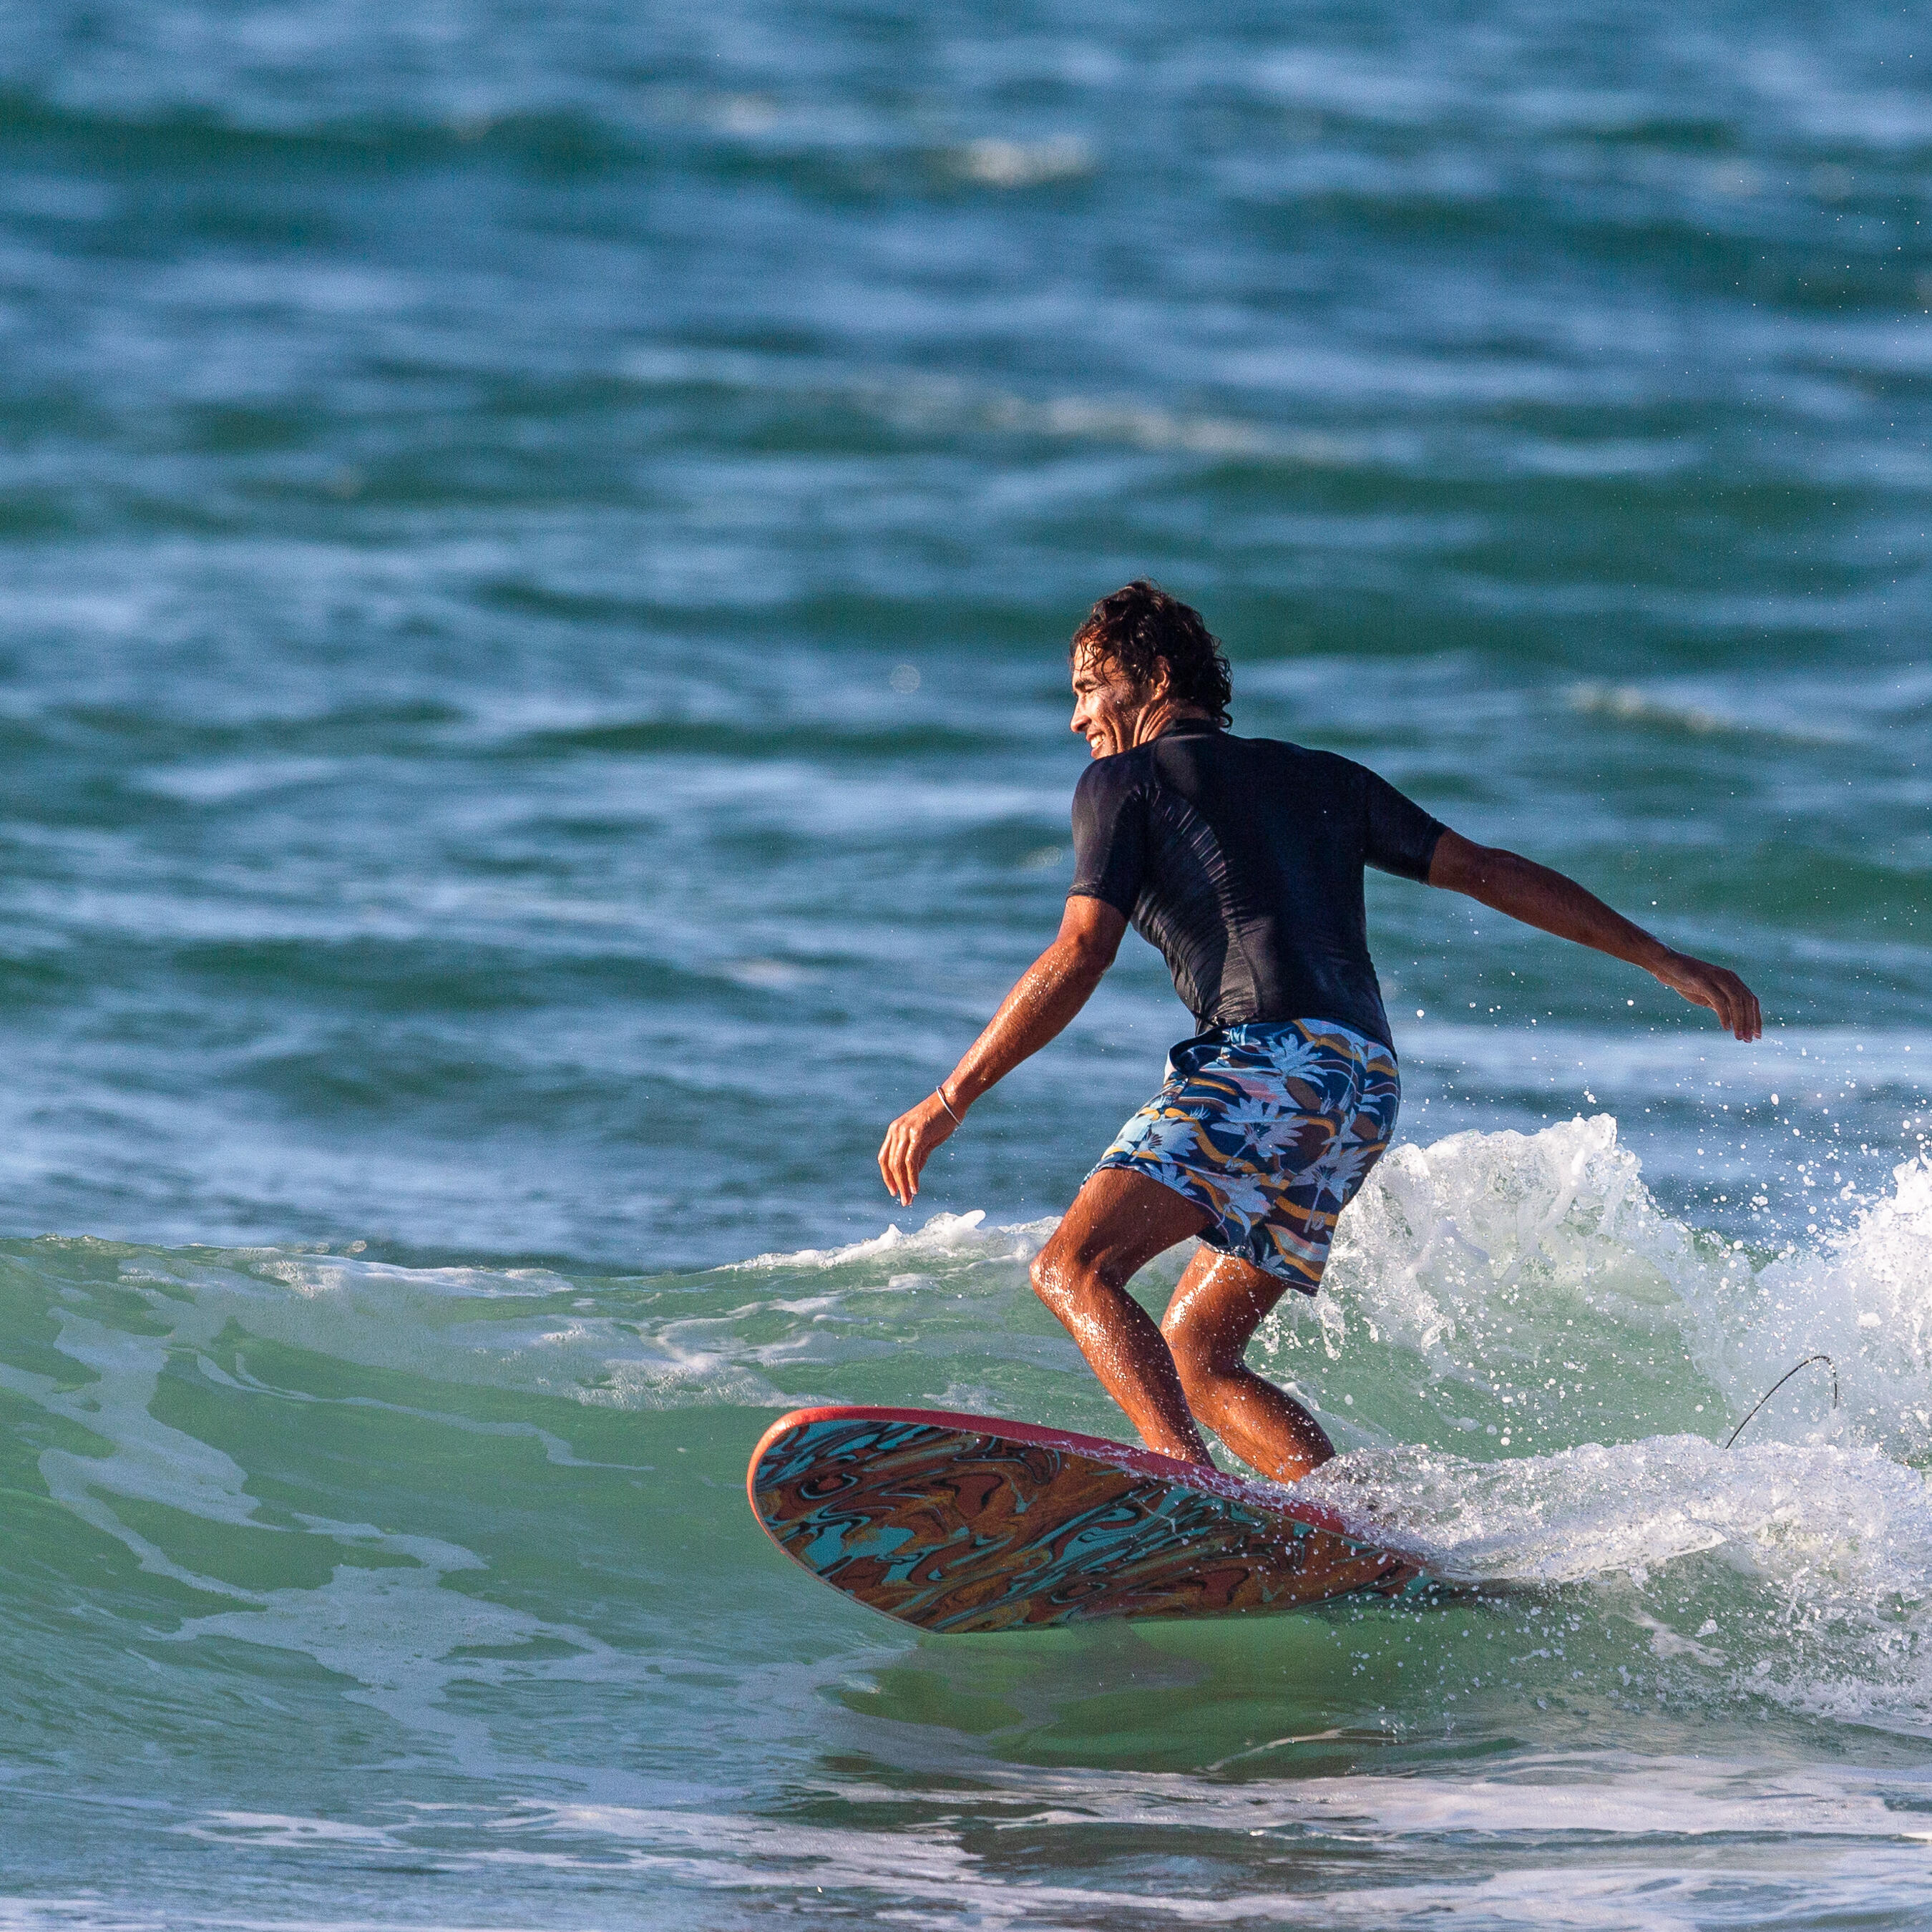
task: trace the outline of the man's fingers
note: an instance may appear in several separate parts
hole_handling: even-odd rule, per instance
[[[1722,1004],[1719,1009],[1719,1016],[1726,1029],[1741,1040],[1748,1037],[1748,1029],[1741,986],[1735,990],[1730,985],[1720,985]]]
[[[1762,1017],[1758,1000],[1740,977],[1729,970],[1681,955],[1676,957],[1681,977],[1669,974],[1658,975],[1688,1000],[1712,1010],[1725,1028],[1742,1042],[1748,1042],[1761,1036]]]
[[[1761,1031],[1761,1012],[1757,1000],[1746,984],[1736,974],[1720,968],[1716,977],[1725,1000],[1721,1016],[1728,1028],[1740,1041],[1747,1042],[1758,1037]]]
[[[929,1101],[899,1117],[888,1129],[878,1156],[878,1164],[886,1188],[902,1205],[909,1205],[917,1192],[920,1174],[932,1153],[952,1135],[955,1125],[950,1119],[938,1118],[938,1107]]]
[[[908,1116],[902,1116],[890,1126],[878,1156],[878,1163],[886,1189],[902,1206],[908,1205],[917,1192],[917,1175],[923,1162],[919,1154],[917,1130]]]

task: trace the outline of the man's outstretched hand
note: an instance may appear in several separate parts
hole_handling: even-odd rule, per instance
[[[918,1178],[928,1159],[956,1131],[956,1124],[935,1093],[895,1120],[887,1130],[877,1159],[886,1186],[902,1206],[909,1205],[918,1191]]]
[[[1655,978],[1687,1000],[1714,1012],[1727,1030],[1742,1042],[1756,1040],[1762,1034],[1762,1020],[1759,1000],[1738,975],[1727,969],[1679,952],[1668,952],[1663,962],[1650,968]]]
[[[1517,920],[1645,968],[1686,1000],[1712,1010],[1740,1042],[1755,1040],[1762,1032],[1760,1003],[1742,980],[1729,970],[1671,950],[1565,875],[1505,849],[1480,845],[1445,827],[1436,843],[1428,874],[1430,884],[1462,893]]]

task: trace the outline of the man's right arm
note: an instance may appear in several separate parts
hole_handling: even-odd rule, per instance
[[[1729,970],[1672,950],[1566,876],[1504,849],[1480,846],[1445,828],[1436,844],[1428,874],[1429,884],[1459,892],[1515,919],[1641,967],[1688,1000],[1712,1010],[1739,1041],[1755,1040],[1762,1030],[1759,1001],[1742,980]]]
[[[938,1090],[891,1124],[880,1150],[878,1161],[888,1190],[904,1206],[916,1195],[920,1172],[931,1155],[952,1132],[968,1106],[1018,1064],[1053,1040],[1082,1008],[1114,958],[1127,921],[1114,907],[1097,898],[1078,894],[1067,899],[1059,935],[1013,986],[997,1012]]]

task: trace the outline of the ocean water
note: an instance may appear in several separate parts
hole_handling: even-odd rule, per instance
[[[948,1928],[1879,1927],[1932,1922],[1932,54],[1911,7],[1130,4],[370,5],[364,0],[47,0],[0,19],[0,1928],[595,1928],[867,1923]],[[1024,1262],[1189,1022],[1138,941],[1066,1036],[981,1105],[902,1211],[871,1166],[884,1124],[940,1076],[1053,927],[1069,874],[1064,638],[1094,596],[1145,572],[1202,605],[1234,662],[1237,725],[1362,758],[1466,833],[1544,858],[1757,988],[1768,1031],[1745,1048],[1638,974],[1400,880],[1371,880],[1372,932],[1406,1072],[1401,1138],[1348,1219],[1325,1294],[1270,1322],[1254,1358],[1316,1406],[1345,1452],[1311,1486],[1495,1588],[1448,1606],[921,1642],[788,1566],[744,1507],[745,1458],[777,1412],[811,1399],[946,1404],[1119,1435],[1124,1425],[1026,1286]]]

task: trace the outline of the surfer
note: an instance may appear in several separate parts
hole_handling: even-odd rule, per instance
[[[1172,1050],[1162,1090],[1124,1126],[1032,1264],[1032,1283],[1151,1449],[1204,1463],[1204,1424],[1240,1459],[1276,1480],[1294,1481],[1335,1452],[1314,1417],[1243,1361],[1255,1330],[1285,1292],[1317,1292],[1338,1216],[1390,1142],[1400,1100],[1398,1063],[1366,938],[1365,866],[1460,893],[1530,925],[1640,966],[1748,1042],[1761,1032],[1759,1002],[1735,973],[1672,950],[1561,873],[1459,836],[1366,767],[1336,755],[1229,731],[1230,670],[1198,612],[1143,580],[1099,600],[1072,639],[1072,726],[1092,755],[1072,802],[1075,874],[1058,936],[1022,977],[950,1076],[888,1128],[878,1160],[889,1190],[909,1205],[924,1165],[980,1096],[1066,1028],[1105,975],[1130,922],[1162,952],[1198,1030]],[[1192,1236],[1200,1240],[1158,1327],[1126,1289],[1132,1275],[1162,1251]]]

